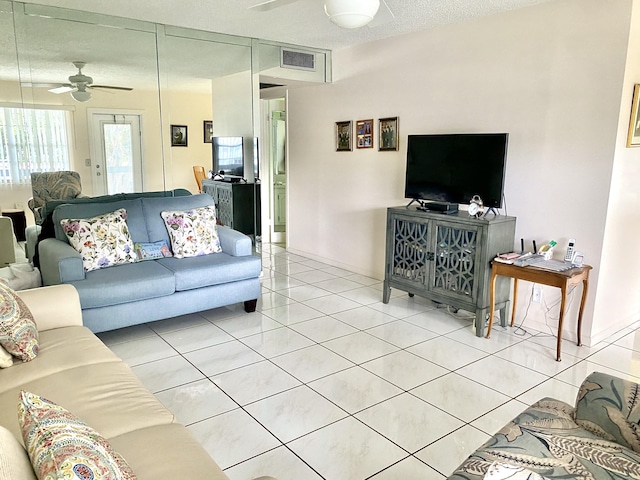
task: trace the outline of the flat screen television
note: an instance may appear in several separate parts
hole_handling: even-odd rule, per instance
[[[502,204],[508,137],[508,133],[487,133],[483,134],[444,134],[408,135],[405,197],[420,201],[429,201],[447,204],[469,204],[474,195],[479,195],[486,207],[500,208]]]
[[[213,137],[212,141],[213,157],[213,171],[216,173],[224,172],[225,177],[229,176],[234,177],[244,177],[244,152],[243,137]]]

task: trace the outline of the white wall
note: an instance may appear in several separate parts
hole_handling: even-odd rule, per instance
[[[633,247],[636,239],[640,237],[640,213],[637,208],[640,197],[638,186],[640,175],[640,148],[627,148],[626,144],[631,112],[634,83],[640,83],[640,65],[637,60],[640,56],[640,4],[636,1],[633,5],[633,10],[630,22],[630,35],[627,56],[627,66],[622,93],[610,196],[600,272],[600,280],[596,300],[594,318],[603,320],[594,324],[593,337],[597,340],[604,339],[619,329],[621,325],[627,325],[640,318],[640,297],[634,294],[640,290],[640,258],[634,254]]]
[[[503,14],[333,52],[334,84],[290,90],[288,108],[290,143],[288,248],[381,279],[383,275],[386,207],[408,203],[403,197],[407,133],[510,132],[510,139],[505,186],[508,214],[517,217],[516,246],[522,237],[542,244],[554,238],[563,248],[571,236],[594,267],[582,341],[589,342],[600,268],[600,263],[616,141],[632,0],[561,0]],[[377,134],[374,149],[335,152],[334,121],[400,116],[400,152],[377,152]],[[543,305],[530,308],[527,325],[543,329],[547,323],[553,327],[557,309],[545,317]],[[531,286],[521,281],[520,315]],[[548,286],[543,295],[550,305],[559,294]],[[566,331],[575,338],[575,315],[570,313]]]

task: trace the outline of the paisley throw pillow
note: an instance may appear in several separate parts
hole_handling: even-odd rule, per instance
[[[26,305],[20,297],[8,286],[0,281],[0,344],[10,354],[26,362],[34,359],[38,353],[38,344],[39,338],[36,324],[31,313]]]

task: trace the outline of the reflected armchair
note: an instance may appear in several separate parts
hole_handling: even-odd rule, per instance
[[[202,193],[202,181],[207,178],[205,170],[206,169],[202,166],[193,166],[194,175],[199,191],[199,193]]]
[[[82,190],[80,176],[77,172],[71,171],[57,171],[55,172],[35,172],[31,173],[31,180],[33,197],[28,200],[28,206],[33,212],[36,224],[42,223],[41,213],[41,209],[48,201],[55,200],[64,200],[79,197]]]

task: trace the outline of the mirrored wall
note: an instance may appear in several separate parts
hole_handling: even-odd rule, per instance
[[[197,192],[192,166],[199,165],[211,170],[211,136],[259,137],[260,127],[259,102],[261,81],[266,80],[286,85],[288,80],[320,82],[330,81],[330,52],[295,47],[313,54],[316,60],[314,69],[282,68],[281,45],[262,41],[60,8],[0,0],[0,106],[65,110],[68,119],[70,167],[81,174],[84,194],[91,196],[109,193],[121,188],[104,180],[118,170],[135,178],[134,189],[145,191],[182,188]],[[120,163],[111,161],[109,142],[137,143],[139,147],[132,146]],[[3,190],[22,203],[30,196],[30,184],[16,184]],[[90,78],[86,88],[78,88],[70,77],[79,76],[83,79]],[[245,174],[248,181],[253,181],[254,166],[252,158]]]

